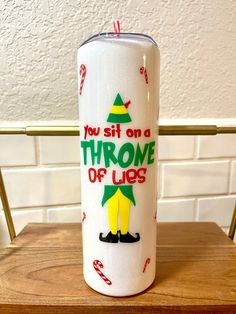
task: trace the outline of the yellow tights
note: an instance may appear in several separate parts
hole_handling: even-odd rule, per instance
[[[110,228],[112,234],[117,234],[118,228],[118,213],[120,210],[120,226],[121,234],[126,234],[128,231],[129,224],[130,206],[131,201],[125,196],[122,193],[119,188],[118,189],[114,195],[108,200],[108,212]]]

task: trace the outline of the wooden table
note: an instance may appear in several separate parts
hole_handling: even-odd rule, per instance
[[[82,272],[81,224],[28,224],[10,246],[0,252],[0,314],[16,313],[29,313],[33,314],[44,313],[70,314],[75,313],[110,313],[114,314],[119,313],[197,313],[201,312],[236,313],[236,247],[215,223],[158,223],[157,274],[155,283],[144,293],[132,297],[116,298],[101,295],[94,291],[84,283]]]

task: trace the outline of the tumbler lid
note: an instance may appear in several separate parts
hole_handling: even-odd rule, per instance
[[[151,43],[156,46],[157,46],[157,44],[154,39],[150,36],[145,34],[139,33],[125,33],[107,32],[102,32],[104,33],[99,33],[92,36],[85,41],[80,45],[80,47],[88,43],[101,39],[111,39],[115,40],[124,39],[130,39],[143,40],[147,42]]]

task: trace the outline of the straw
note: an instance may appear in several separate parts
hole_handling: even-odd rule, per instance
[[[120,25],[120,24],[119,20],[115,20],[113,23],[113,25],[114,33],[115,33],[119,34],[121,30]]]

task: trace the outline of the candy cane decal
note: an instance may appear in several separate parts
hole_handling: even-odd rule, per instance
[[[102,268],[104,267],[101,261],[97,260],[94,260],[93,265],[94,268],[99,275],[108,285],[112,285],[112,282],[103,274],[99,268],[99,267]]]
[[[83,64],[81,64],[80,69],[81,80],[80,85],[80,91],[79,93],[81,96],[82,92],[83,87],[86,74],[86,66]]]
[[[83,212],[82,223],[86,218],[86,214],[87,213]]]
[[[150,264],[150,258],[147,258],[144,265],[143,272],[143,274],[146,270],[147,265]]]
[[[145,67],[140,67],[140,74],[144,75],[142,74],[144,74],[146,84],[148,84],[148,78],[147,71]]]

